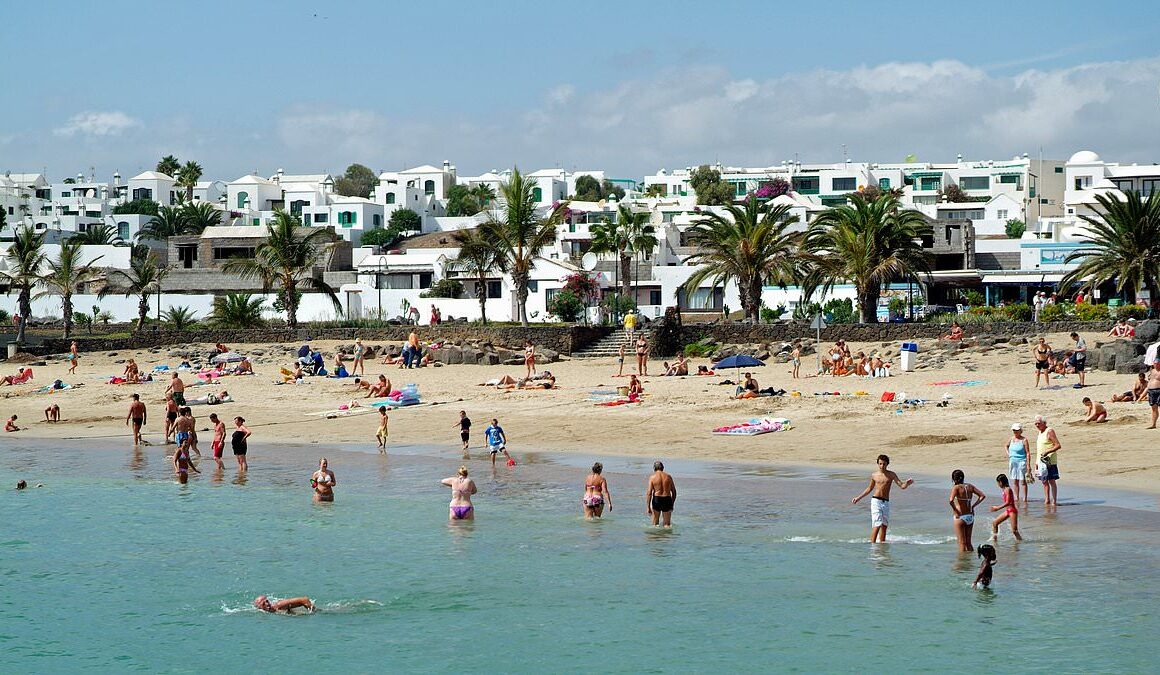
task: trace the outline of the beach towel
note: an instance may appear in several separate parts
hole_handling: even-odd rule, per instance
[[[988,384],[988,381],[978,380],[951,380],[947,381],[942,381],[929,383],[930,386],[978,386]]]
[[[751,436],[788,430],[792,428],[790,420],[783,418],[755,418],[743,423],[719,427],[712,430],[713,435]]]
[[[895,392],[883,392],[880,399],[881,402],[893,402],[895,397]]]

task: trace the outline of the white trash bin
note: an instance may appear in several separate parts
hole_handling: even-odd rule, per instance
[[[916,342],[903,342],[900,350],[901,370],[904,372],[913,372],[916,366],[918,347]]]

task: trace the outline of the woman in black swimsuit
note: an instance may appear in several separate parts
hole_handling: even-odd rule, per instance
[[[1044,381],[1044,385],[1050,384],[1050,368],[1049,357],[1052,353],[1052,347],[1046,343],[1045,338],[1040,337],[1038,343],[1032,349],[1035,361],[1036,375],[1036,381],[1035,385],[1038,389],[1040,376],[1042,374]]]
[[[234,418],[236,428],[231,437],[231,446],[240,470],[245,471],[248,467],[246,456],[247,452],[247,439],[251,435],[251,431],[246,427],[244,418],[239,416]]]

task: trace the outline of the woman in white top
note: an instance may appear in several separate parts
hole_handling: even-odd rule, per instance
[[[320,461],[319,469],[312,476],[311,481],[311,485],[314,491],[313,500],[317,502],[332,502],[334,499],[333,488],[336,484],[335,474],[328,467],[328,461],[324,456]]]

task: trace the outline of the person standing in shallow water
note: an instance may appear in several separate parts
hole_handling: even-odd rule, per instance
[[[243,417],[237,416],[234,421],[236,427],[231,437],[231,444],[233,453],[238,463],[238,467],[240,471],[246,471],[248,468],[247,456],[248,448],[248,439],[252,433],[245,425],[245,421]]]
[[[985,494],[972,484],[964,482],[965,476],[962,470],[957,469],[952,472],[953,486],[950,495],[949,503],[954,515],[954,526],[960,552],[973,552],[972,537],[975,508],[986,499]]]
[[[471,498],[477,492],[477,488],[473,480],[468,477],[468,470],[466,466],[460,466],[456,475],[442,480],[440,483],[451,488],[451,500],[449,506],[449,520],[453,522],[463,520],[474,520],[474,510]]]
[[[666,528],[671,527],[671,518],[677,494],[673,477],[664,471],[664,464],[657,460],[654,464],[654,474],[648,479],[648,488],[646,494],[646,512],[651,518],[653,525],[663,524]]]
[[[585,493],[581,500],[584,510],[586,519],[600,518],[606,504],[610,513],[612,509],[611,498],[606,479],[602,475],[603,464],[597,461],[592,467],[592,473],[585,479]]]
[[[324,457],[320,459],[319,468],[312,476],[311,480],[311,484],[313,491],[313,500],[317,502],[334,502],[334,496],[333,488],[337,485],[334,473],[328,467],[328,459]]]
[[[134,392],[126,420],[127,425],[131,424],[134,446],[141,445],[141,430],[146,421],[147,414],[145,405],[140,400],[140,395]]]
[[[873,491],[871,498],[871,513],[872,527],[870,543],[885,542],[890,516],[890,491],[893,484],[897,484],[901,489],[905,489],[914,483],[913,479],[901,480],[896,473],[888,469],[890,458],[884,454],[880,454],[877,458],[878,470],[871,474],[869,484],[863,492],[851,500],[851,504],[855,504]]]

